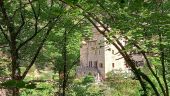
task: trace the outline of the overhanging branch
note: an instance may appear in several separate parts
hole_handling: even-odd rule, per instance
[[[30,69],[33,65],[37,58],[40,52],[40,51],[42,48],[45,42],[46,41],[49,34],[52,28],[52,26],[50,26],[47,31],[44,38],[43,39],[38,48],[31,62],[23,73],[21,78],[24,79],[27,74],[28,73]]]

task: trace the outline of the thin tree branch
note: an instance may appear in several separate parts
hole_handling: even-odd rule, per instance
[[[33,0],[24,4],[22,4],[22,6],[16,9],[13,13],[12,17],[13,19],[16,14],[18,10],[19,12],[20,8],[23,9],[28,5],[31,3],[30,2],[32,3],[38,0]]]
[[[22,23],[21,24],[17,30],[16,32],[16,36],[18,36],[18,35],[21,31],[24,26],[25,22],[25,19],[24,14],[21,7],[22,7],[22,1],[20,0],[20,9],[19,7],[21,19]]]
[[[156,96],[160,96],[160,95],[156,87],[152,81],[151,81],[147,75],[141,72],[140,73],[140,74],[142,77],[144,79],[149,83],[154,91]]]
[[[59,15],[55,18],[54,19],[49,21],[49,23],[45,26],[48,26],[47,32],[46,32],[45,36],[40,44],[40,45],[37,50],[33,58],[32,59],[32,60],[26,69],[23,73],[21,77],[23,80],[27,74],[28,73],[30,69],[33,65],[37,58],[44,44],[48,37],[48,36],[55,24],[59,19],[62,15],[61,14]],[[44,28],[45,28],[45,27],[44,26]]]
[[[142,50],[140,52],[144,57],[146,61],[146,63],[149,69],[153,75],[156,79],[163,93],[165,92],[165,90],[161,83],[160,79],[159,78],[156,74],[152,68],[150,63],[146,55],[144,49],[143,51],[141,47],[140,49],[140,46],[134,43],[133,45],[140,50]]]
[[[97,2],[102,9],[110,16],[113,21],[114,23],[115,21],[115,19],[111,14],[103,5],[100,1],[97,0]]]
[[[31,62],[24,72],[23,73],[21,78],[24,79],[27,74],[28,73],[30,69],[33,65],[37,58],[40,52],[40,51],[42,48],[44,44],[47,39],[50,32],[52,28],[52,26],[49,26],[49,27],[45,35],[45,36],[40,44],[40,45],[37,50]]]
[[[67,84],[66,86],[67,80],[67,70],[68,66],[67,63],[68,65],[67,58],[67,34],[68,34],[66,30],[65,31],[63,35],[64,42],[62,43],[64,43],[63,46],[63,55],[62,53],[64,63],[62,64],[64,64],[63,69],[64,67],[63,71],[64,75],[63,85],[62,83],[63,87],[62,85],[63,89],[62,87],[63,91],[63,96],[65,96],[65,91]]]
[[[75,65],[78,64],[79,60],[80,60],[80,56],[78,56],[76,60],[72,63],[70,68],[71,68]],[[70,69],[67,73],[67,79],[69,75],[71,70]]]
[[[86,18],[80,18],[82,19],[78,20],[78,22],[71,27],[69,31],[68,29],[68,33],[70,33],[74,28],[75,27],[84,19]]]
[[[37,19],[38,19],[38,16],[32,3],[30,0],[28,0],[30,5],[33,12],[34,18]]]
[[[168,88],[168,84],[166,80],[166,76],[165,63],[165,56],[163,55],[165,55],[163,46],[162,41],[162,33],[160,32],[159,36],[160,50],[160,59],[162,67],[162,73],[163,81],[165,85],[166,90],[165,94],[167,95],[164,96],[166,96],[170,95],[166,93],[168,93],[169,89]]]
[[[5,9],[3,0],[0,0],[0,8],[3,15],[4,20],[8,29],[10,33],[10,34],[14,34],[15,33],[14,26],[12,23],[12,19],[11,21],[7,14],[6,9]],[[14,39],[16,38],[14,37],[10,37]],[[9,41],[9,43],[10,43],[10,42]]]
[[[29,38],[22,43],[18,46],[17,50],[20,50],[21,46],[22,47],[30,41],[36,36],[37,36],[38,32],[39,33],[47,27],[50,23],[49,21],[48,23],[37,32],[36,32]]]
[[[160,50],[160,57],[162,68],[162,73],[163,77],[162,75],[164,83],[166,91],[165,94],[165,96],[169,96],[170,95],[169,92],[169,88],[166,76],[165,60],[165,49],[162,43],[163,43],[163,33],[160,29],[159,24],[157,28],[158,29],[159,35]],[[164,13],[164,4],[163,0],[160,0],[161,13],[162,17]]]
[[[36,30],[37,26],[36,26],[35,27],[35,31],[33,35],[22,43],[18,46],[17,51],[21,49],[19,48],[21,48],[30,41],[36,36],[37,36],[37,34],[41,32],[43,30],[48,27],[51,22],[51,20],[49,20],[47,24],[45,24],[42,28],[38,30],[37,28]],[[61,14],[57,16],[52,19],[53,20],[55,20],[52,22],[57,22],[58,19],[59,21],[59,19],[62,15]],[[39,6],[39,10],[38,14],[40,13],[40,4]],[[37,23],[37,18],[35,24],[35,26]],[[35,18],[37,17],[35,16],[34,16]],[[39,16],[40,15],[38,15],[38,16]]]
[[[32,40],[35,36],[37,36],[38,33],[42,31],[40,29],[38,32],[38,20],[40,13],[40,4],[38,10],[39,10],[38,13],[36,13],[31,1],[29,0],[28,0],[30,5],[31,5],[31,6],[35,20],[34,28],[35,26],[34,30],[34,34],[29,38],[22,43],[18,46],[17,51],[19,51],[21,47],[22,47],[27,43]],[[42,28],[43,29],[48,26],[49,22]],[[21,14],[22,14],[22,13],[21,12]],[[22,26],[21,25],[21,27],[22,27]],[[19,33],[19,32],[18,31],[18,33]]]

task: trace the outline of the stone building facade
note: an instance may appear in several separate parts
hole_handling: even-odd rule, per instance
[[[93,34],[92,38],[89,40],[82,41],[80,51],[80,64],[77,68],[77,77],[83,77],[89,74],[90,74],[96,77],[97,80],[102,80],[106,78],[107,77],[106,74],[111,71],[117,72],[128,73],[129,71],[129,69],[124,59],[120,54],[116,48],[111,44],[110,44],[107,42],[105,37],[101,34],[94,28],[92,30]],[[125,40],[121,39],[120,38],[120,42],[124,45],[126,44]]]

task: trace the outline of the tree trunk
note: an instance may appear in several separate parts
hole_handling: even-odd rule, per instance
[[[160,32],[159,36],[160,50],[160,59],[162,67],[162,71],[163,81],[165,86],[165,90],[164,94],[165,96],[169,96],[169,91],[168,84],[166,79],[166,75],[165,62],[165,56],[164,47],[162,43],[163,43],[162,37],[162,33]]]
[[[19,88],[13,88],[12,91],[12,96],[19,96]]]
[[[65,96],[66,94],[67,80],[67,32],[65,31],[63,35],[64,40],[62,54],[63,61],[62,64],[63,64],[62,69],[59,70],[59,86],[58,95],[61,96]]]
[[[59,87],[57,94],[56,92],[56,96],[64,96],[62,95],[63,93],[63,89],[62,91],[63,86],[62,88],[63,80],[63,73],[60,69],[58,73],[59,75],[59,80],[58,89]]]
[[[65,93],[66,89],[67,84],[66,86],[67,80],[67,76],[66,78],[67,74],[67,31],[65,31],[64,34],[64,44],[63,48],[64,46],[63,51],[63,56],[64,64],[63,68],[64,66],[63,74],[64,72],[63,76],[64,74],[63,79],[63,86],[62,84],[63,88],[63,96],[65,96],[66,91]]]

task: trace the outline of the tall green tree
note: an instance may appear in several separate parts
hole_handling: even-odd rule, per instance
[[[17,82],[24,80],[31,67],[32,67],[36,60],[40,52],[52,29],[57,25],[59,20],[62,15],[64,5],[56,1],[51,0],[45,1],[47,0],[36,0],[38,1],[30,0],[26,1],[26,0],[11,1],[9,0],[0,0],[0,13],[1,11],[0,20],[1,38],[4,38],[5,43],[3,44],[8,45],[9,49],[5,52],[10,53],[11,64],[10,67],[11,75],[11,79],[16,81]],[[14,86],[14,88],[12,88],[13,94],[13,96],[18,96],[19,94],[19,88],[18,88]],[[24,67],[24,70],[21,70],[21,67]]]

